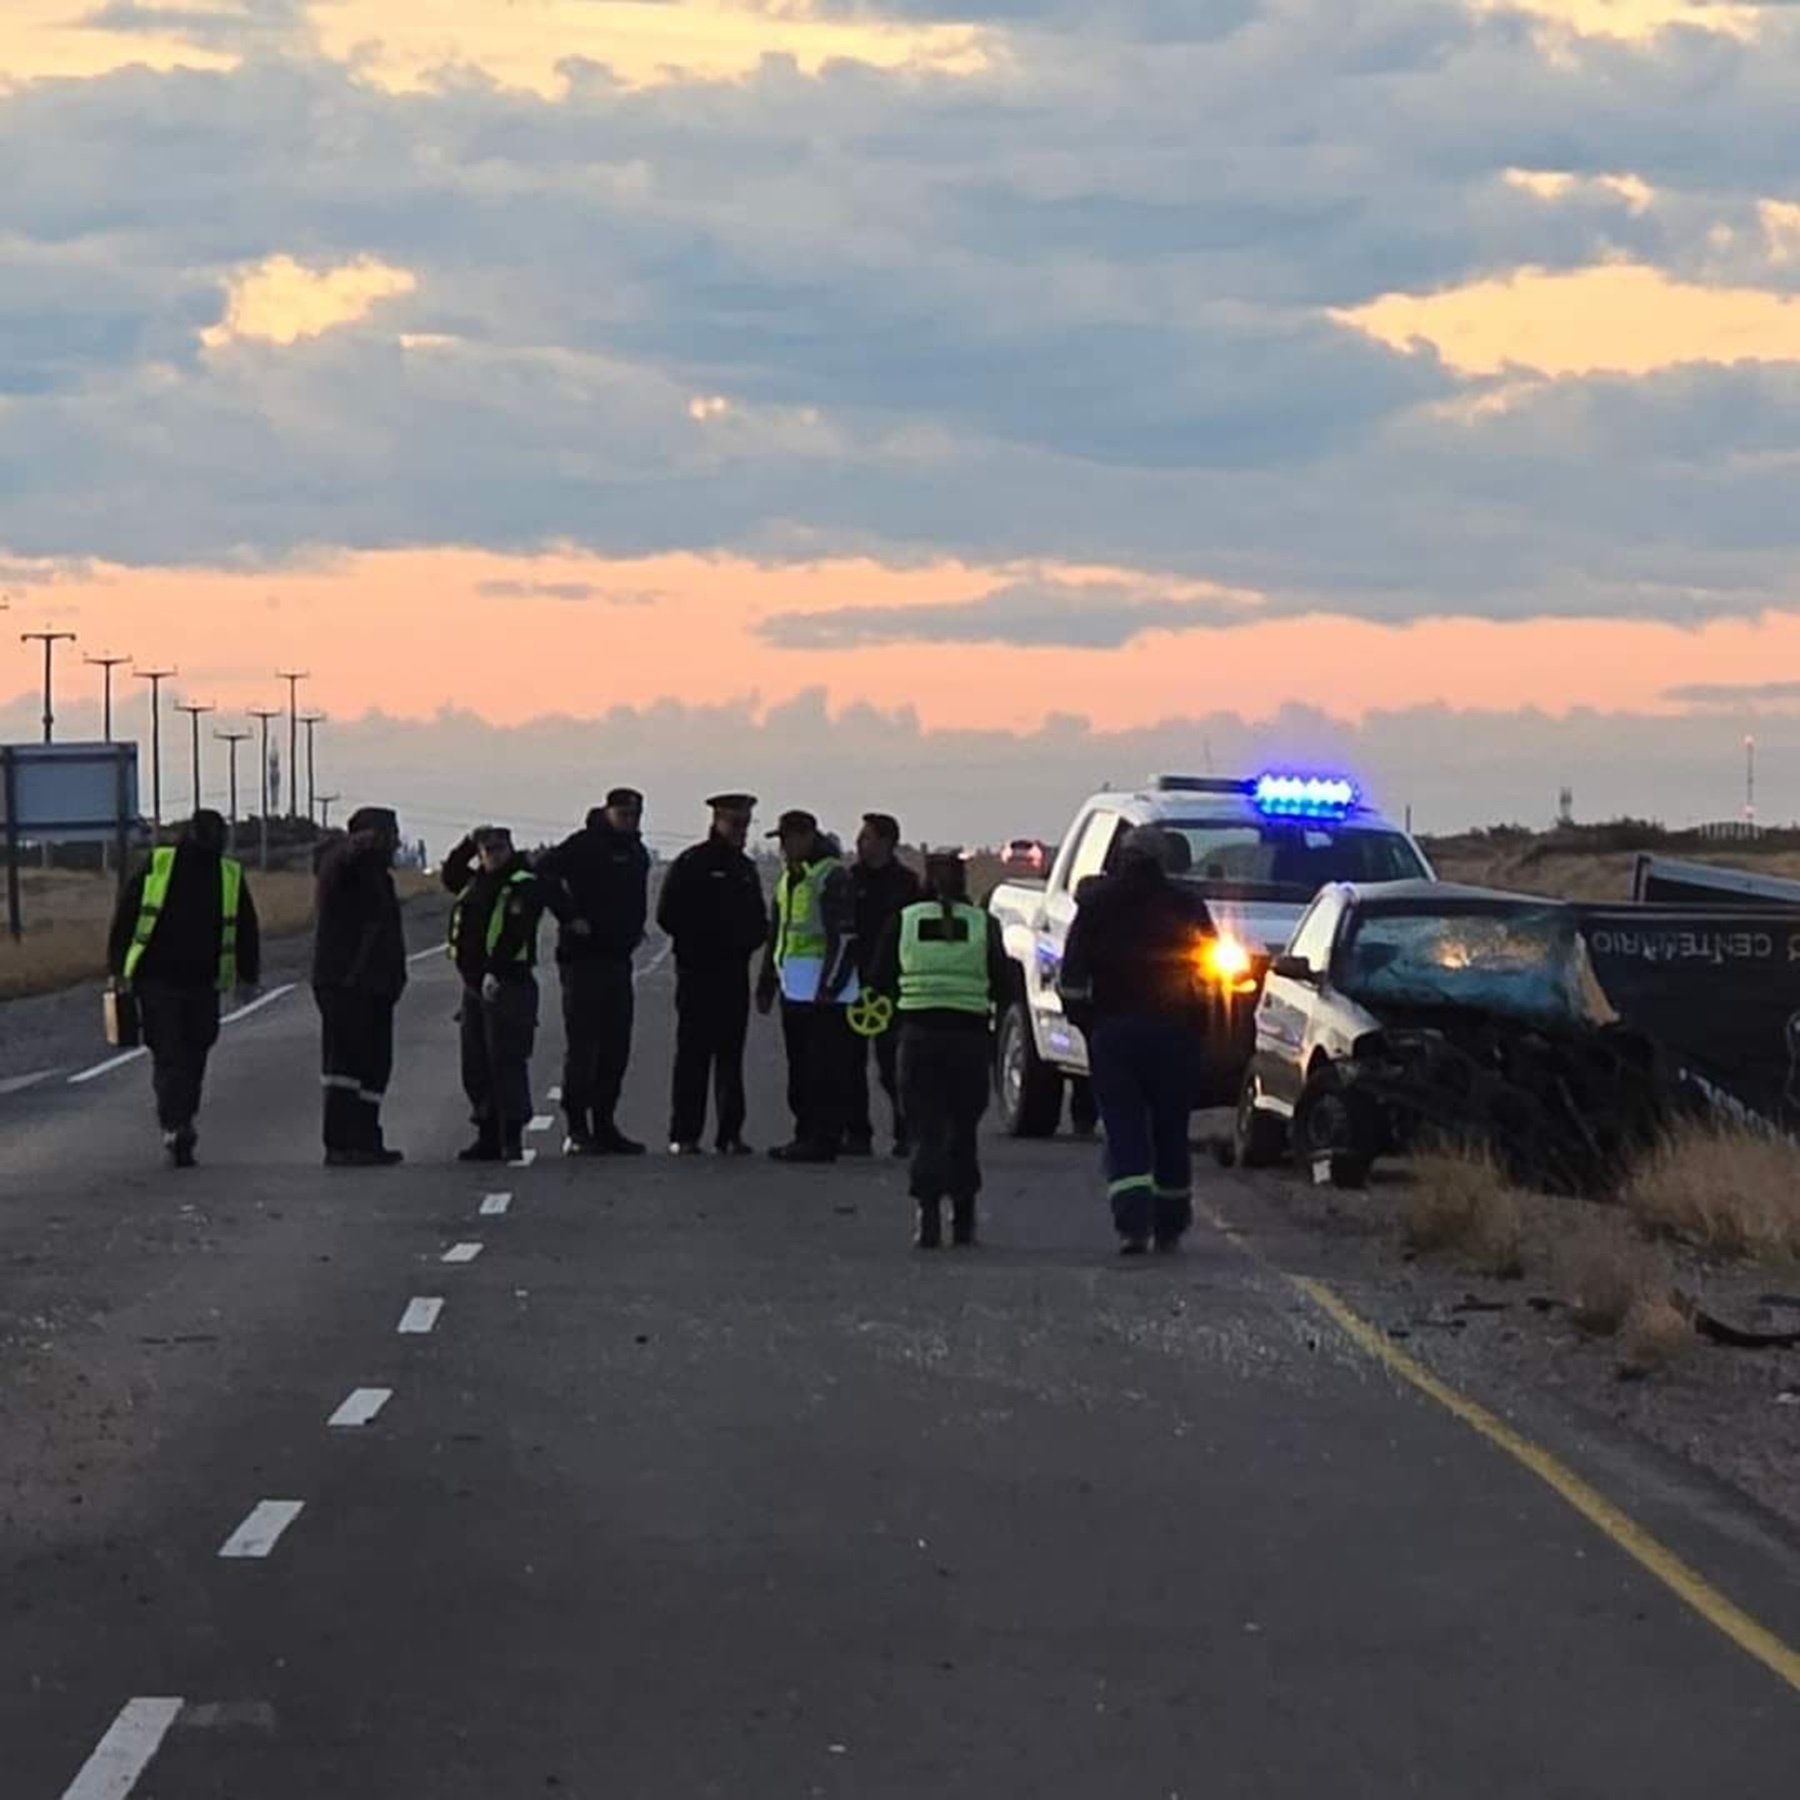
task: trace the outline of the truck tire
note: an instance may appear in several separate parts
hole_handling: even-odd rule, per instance
[[[1001,1124],[1008,1135],[1015,1138],[1046,1138],[1054,1136],[1062,1119],[1064,1082],[1061,1073],[1039,1058],[1026,1005],[1017,1001],[1002,1015],[997,1042],[996,1076]]]
[[[1242,1085],[1238,1102],[1234,1134],[1236,1166],[1248,1169],[1268,1168],[1281,1164],[1287,1153],[1287,1128],[1281,1118],[1254,1105],[1257,1090],[1254,1077],[1247,1074]]]

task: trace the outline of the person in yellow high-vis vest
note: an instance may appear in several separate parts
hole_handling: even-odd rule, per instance
[[[185,828],[179,846],[158,846],[122,891],[110,934],[109,961],[114,979],[137,996],[145,1044],[151,1054],[156,1110],[171,1165],[184,1168],[194,1165],[198,1115],[209,1054],[219,1035],[221,995],[235,991],[244,999],[253,994],[260,975],[260,937],[254,903],[241,865],[225,854],[226,824],[219,812],[201,808]]]

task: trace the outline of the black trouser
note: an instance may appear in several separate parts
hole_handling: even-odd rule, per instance
[[[699,1143],[705,1131],[709,1085],[716,1089],[716,1141],[722,1145],[741,1139],[746,1117],[743,1064],[750,1014],[750,987],[747,963],[733,962],[722,965],[682,965],[677,972],[677,1038],[672,1083],[670,1138],[673,1143]]]
[[[970,1212],[982,1184],[977,1145],[978,1125],[988,1106],[992,1076],[991,1047],[986,1030],[907,1024],[900,1029],[898,1051],[901,1092],[912,1135],[911,1193],[924,1206],[951,1198],[960,1215]]]
[[[327,1150],[381,1150],[384,1146],[379,1113],[392,1071],[395,998],[350,988],[315,986],[314,995],[321,1017],[321,1078],[323,1094],[323,1140]]]
[[[165,1132],[191,1134],[201,1101],[209,1052],[218,1039],[220,1026],[220,996],[213,986],[173,986],[152,982],[136,984],[143,1040],[152,1057],[154,1094],[159,1124]]]
[[[629,1060],[635,1009],[633,973],[630,958],[606,957],[563,962],[560,966],[565,1042],[562,1104],[573,1131],[606,1133],[614,1129],[618,1105]]]
[[[461,1060],[463,1085],[471,1107],[471,1116],[484,1136],[506,1145],[516,1144],[533,1112],[530,1085],[530,1064],[538,1019],[538,986],[533,974],[515,974],[501,979],[498,995],[491,1001],[484,998],[479,988],[465,987],[461,1012]]]
[[[1089,1036],[1093,1088],[1104,1124],[1109,1191],[1116,1229],[1125,1237],[1177,1238],[1193,1221],[1189,1128],[1198,1050],[1193,1026],[1182,1020],[1154,1015],[1102,1017]]]
[[[853,1059],[861,1053],[848,1024],[846,1007],[842,1004],[783,1001],[781,1011],[788,1066],[788,1102],[795,1121],[795,1142],[831,1152],[841,1148],[849,1107],[850,1069]]]
[[[871,1140],[874,1136],[869,1079],[870,1044],[880,1084],[892,1107],[893,1133],[896,1143],[904,1142],[908,1136],[906,1109],[898,1072],[900,1053],[900,1032],[894,1027],[871,1040],[857,1039],[851,1050],[848,1077],[846,1136],[851,1140]]]

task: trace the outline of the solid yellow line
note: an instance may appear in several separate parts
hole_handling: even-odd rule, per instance
[[[1312,1278],[1289,1275],[1287,1279],[1323,1310],[1357,1345],[1538,1476],[1610,1540],[1720,1632],[1795,1690],[1800,1692],[1800,1653],[1748,1614],[1551,1453],[1531,1441],[1488,1410],[1447,1385],[1354,1312],[1331,1288]]]

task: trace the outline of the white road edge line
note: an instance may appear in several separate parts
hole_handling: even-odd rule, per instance
[[[481,1242],[458,1242],[446,1250],[439,1259],[446,1264],[471,1264],[481,1253],[484,1247]]]
[[[81,1085],[137,1060],[148,1053],[142,1046],[121,1053],[94,1066],[68,1077],[68,1085]]]
[[[641,976],[647,976],[656,972],[668,959],[672,951],[672,940],[668,940],[648,963],[637,972]]]
[[[444,1305],[443,1298],[416,1297],[409,1301],[397,1328],[399,1334],[424,1334],[433,1331]]]
[[[96,1065],[67,1077],[68,1085],[82,1085],[146,1056],[147,1050],[141,1046],[123,1052]],[[297,984],[287,983],[271,989],[248,1004],[222,1016],[220,1022],[222,1026],[241,1021],[295,991]]]
[[[228,1559],[265,1559],[273,1550],[283,1534],[304,1509],[304,1502],[287,1500],[263,1500],[257,1504],[220,1548],[218,1557]]]
[[[250,1002],[222,1016],[221,1025],[232,1024],[250,1016],[273,1004],[295,990],[296,983],[287,983],[268,990]]]
[[[328,1426],[339,1428],[353,1428],[365,1426],[374,1420],[394,1393],[390,1388],[355,1388],[328,1419]]]
[[[160,1747],[162,1740],[185,1706],[181,1698],[139,1697],[128,1700],[60,1800],[126,1800]]]
[[[0,1080],[0,1097],[23,1092],[48,1079],[59,1071],[52,1069],[45,1069]]]
[[[440,945],[431,945],[420,950],[410,953],[406,959],[409,964],[416,963],[435,956],[445,955],[444,946]]]
[[[479,1210],[481,1216],[488,1217],[500,1216],[508,1213],[513,1196],[509,1193],[490,1193],[483,1198]]]

